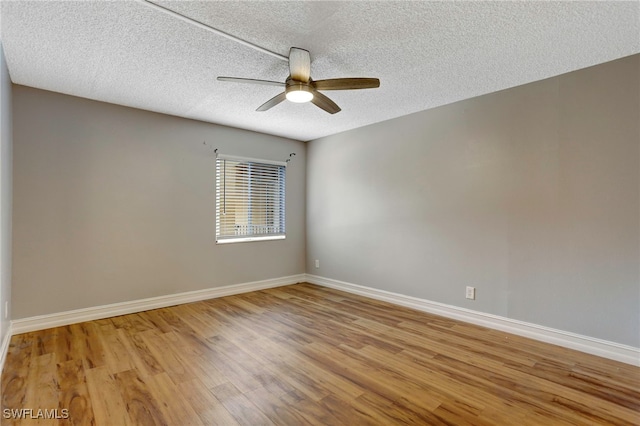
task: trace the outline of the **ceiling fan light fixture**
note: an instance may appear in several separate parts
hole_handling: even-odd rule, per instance
[[[308,102],[312,100],[314,96],[312,90],[307,84],[299,82],[295,82],[288,85],[285,90],[287,100],[296,103],[303,103]]]
[[[286,100],[296,103],[302,103],[311,102],[319,108],[330,114],[338,113],[342,109],[335,103],[321,92],[325,90],[348,90],[378,88],[381,82],[376,78],[337,78],[321,80],[312,80],[310,74],[310,55],[308,50],[292,47],[288,59],[290,76],[283,82],[232,77],[218,77],[218,81],[224,81],[277,86],[284,87],[284,91],[279,93],[257,108],[256,112],[264,112]]]

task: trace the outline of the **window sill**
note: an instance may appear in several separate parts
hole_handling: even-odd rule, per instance
[[[245,242],[266,241],[278,240],[282,240],[286,238],[285,234],[272,236],[254,236],[246,237],[232,238],[228,238],[216,240],[216,244],[225,244]]]

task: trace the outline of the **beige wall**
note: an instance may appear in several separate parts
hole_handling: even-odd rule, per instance
[[[14,134],[14,242],[13,304],[15,319],[150,297],[300,274],[305,272],[305,144],[296,141],[87,100],[15,85],[13,91]],[[212,148],[218,148],[221,153],[284,161],[292,151],[297,153],[287,170],[287,240],[215,245],[215,159]]]
[[[12,87],[1,43],[0,44],[0,343],[2,342],[8,330],[11,313],[11,299],[12,229],[11,223],[12,203],[12,109],[11,105],[12,93]],[[4,308],[8,306],[8,311]]]
[[[317,275],[516,319],[624,344],[640,348],[640,206],[640,128],[640,56],[636,55],[576,72],[312,141],[308,148],[307,179],[307,271]],[[477,301],[464,299],[466,285],[477,287]],[[320,259],[321,269],[314,269],[314,259]]]

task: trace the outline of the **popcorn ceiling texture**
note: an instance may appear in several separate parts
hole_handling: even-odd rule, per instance
[[[288,74],[287,63],[196,27],[133,1],[3,1],[1,5],[1,37],[11,78],[14,83],[67,94],[306,141],[583,68],[640,52],[640,1],[623,2],[389,2],[348,1],[336,2],[203,2],[187,1],[158,3],[173,10],[285,56],[291,46],[309,49],[312,57],[311,74],[314,79],[346,77],[380,77],[380,89],[326,92],[343,110],[332,116],[312,105],[285,102],[264,113],[254,109],[278,93],[280,88],[218,82],[215,76],[231,76],[284,81]]]

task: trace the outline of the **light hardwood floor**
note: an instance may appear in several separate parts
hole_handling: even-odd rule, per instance
[[[2,409],[69,409],[69,420],[2,420],[2,424],[45,425],[214,425],[379,425],[402,424],[498,425],[591,425],[595,424],[636,425],[640,423],[640,368],[488,329],[309,284],[289,286],[13,336],[2,376]]]

